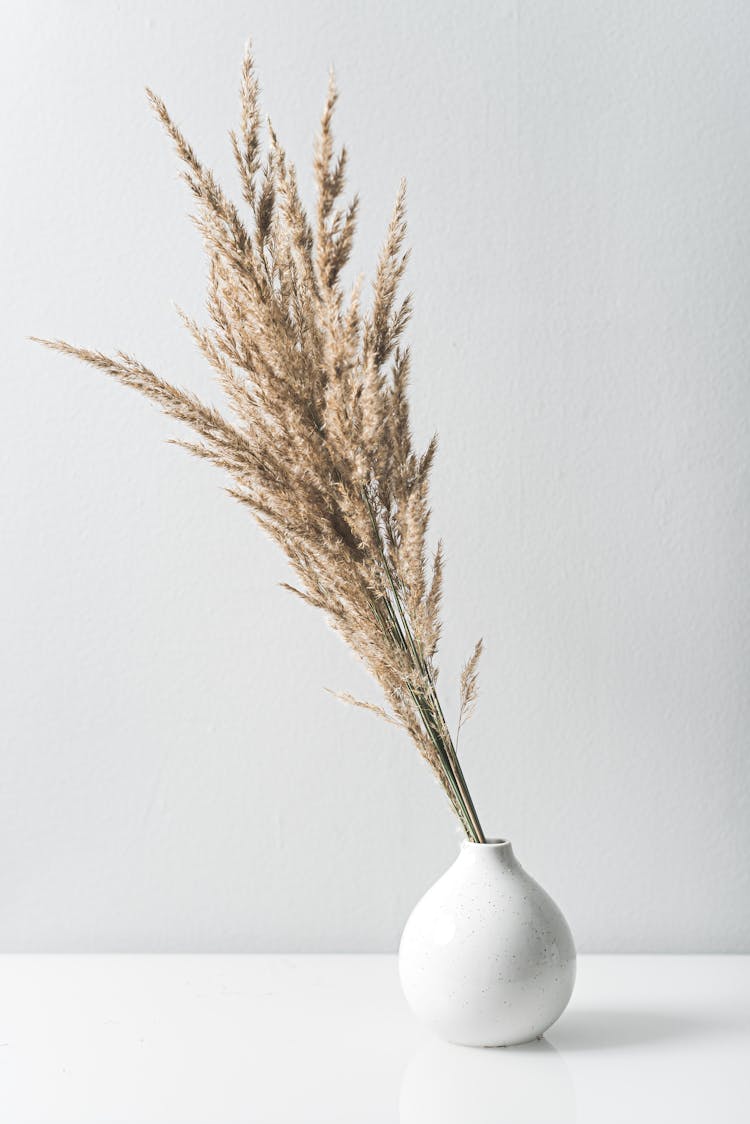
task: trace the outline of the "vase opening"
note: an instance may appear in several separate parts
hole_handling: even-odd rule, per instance
[[[475,842],[471,840],[463,840],[461,846],[466,847],[488,849],[494,849],[498,850],[502,848],[510,848],[510,841],[500,838],[489,838],[482,842]]]

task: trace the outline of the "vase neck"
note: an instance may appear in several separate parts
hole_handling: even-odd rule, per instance
[[[508,840],[491,839],[484,843],[477,843],[467,840],[461,843],[460,857],[462,861],[474,865],[487,865],[509,867],[516,865],[516,861],[511,844]]]

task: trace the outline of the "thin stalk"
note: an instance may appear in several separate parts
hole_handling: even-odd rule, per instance
[[[432,725],[424,711],[424,706],[411,684],[407,682],[407,689],[419,713],[426,731],[437,753],[439,769],[435,768],[443,782],[449,786],[447,792],[456,813],[468,837],[476,840],[476,833],[450,768],[450,761],[446,759],[444,747],[434,731]],[[371,610],[384,636],[398,647],[405,651],[405,642],[398,623],[390,603],[384,600],[383,605],[387,608],[392,627],[388,628],[379,610],[372,601],[368,599]]]
[[[442,774],[449,785],[453,803],[468,837],[476,842],[480,842],[476,828],[471,819],[461,790],[442,741],[436,732],[428,710],[426,710],[420,697],[411,686],[406,686],[419,712],[428,735],[438,755]]]
[[[423,678],[427,687],[426,695],[407,684],[408,689],[420,716],[426,732],[436,750],[444,775],[457,799],[460,810],[460,817],[469,836],[477,842],[485,842],[485,837],[458,758],[442,709],[431,672],[413,632],[397,588],[396,581],[384,552],[379,528],[366,487],[362,487],[362,495],[368,511],[383,568],[398,612],[394,612],[393,606],[387,596],[383,601],[395,629],[394,637],[399,645],[409,656],[415,669]]]
[[[485,842],[485,837],[459,760],[456,747],[450,734],[433,679],[428,667],[424,666],[434,701],[445,735],[447,750],[456,774],[457,781],[462,791],[469,815],[477,832],[479,842]]]

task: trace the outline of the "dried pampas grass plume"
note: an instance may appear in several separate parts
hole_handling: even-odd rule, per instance
[[[226,471],[232,479],[231,493],[283,549],[300,584],[285,587],[320,610],[372,673],[383,691],[386,708],[343,696],[404,728],[435,773],[469,838],[482,843],[484,837],[435,688],[443,567],[442,545],[428,565],[429,477],[437,442],[420,454],[413,447],[407,393],[411,355],[401,340],[411,312],[410,296],[398,297],[406,262],[405,185],[401,185],[376,268],[371,306],[364,310],[359,281],[347,294],[341,277],[352,250],[359,199],[343,202],[347,151],[335,149],[331,123],[338,92],[331,76],[315,150],[316,212],[311,222],[301,202],[295,171],[270,124],[264,153],[253,58],[248,48],[242,65],[240,131],[230,134],[247,216],[242,214],[203,165],[155,93],[147,94],[180,158],[183,177],[196,201],[195,219],[209,259],[206,327],[180,314],[225,393],[229,410],[225,415],[167,381],[127,354],[106,355],[57,340],[41,340],[46,346],[81,359],[156,402],[165,413],[192,428],[195,439],[175,442]],[[461,675],[461,723],[469,716],[476,697],[480,641]]]

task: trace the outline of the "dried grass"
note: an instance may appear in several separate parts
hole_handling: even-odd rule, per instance
[[[429,477],[437,442],[420,455],[413,447],[407,393],[410,357],[401,340],[411,312],[410,296],[398,297],[406,262],[405,186],[402,182],[377,266],[371,308],[363,310],[360,282],[346,295],[341,277],[352,250],[359,200],[342,203],[347,150],[335,151],[331,121],[338,93],[331,77],[315,151],[316,213],[311,224],[299,196],[295,172],[269,123],[269,143],[263,155],[257,82],[249,48],[242,71],[240,129],[231,138],[249,222],[241,215],[175,125],[163,102],[149,90],[151,104],[174,144],[197,208],[195,218],[209,258],[208,325],[202,326],[180,314],[225,392],[229,410],[226,416],[169,383],[125,353],[113,357],[58,341],[39,341],[86,362],[155,401],[165,413],[192,428],[198,439],[175,442],[230,473],[232,494],[283,549],[300,583],[286,587],[320,610],[369,669],[383,690],[387,709],[342,696],[404,727],[435,773],[470,839],[485,840],[435,688],[443,567],[440,545],[431,566],[425,560],[429,518]],[[461,725],[475,704],[480,641],[461,675]]]

